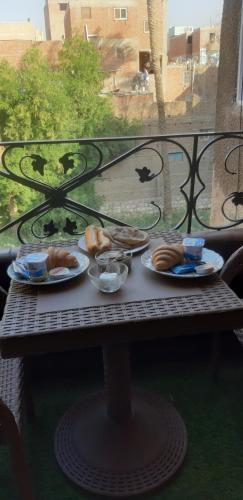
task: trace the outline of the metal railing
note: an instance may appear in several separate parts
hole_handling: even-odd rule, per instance
[[[221,205],[220,209],[225,221],[225,225],[215,226],[211,223],[203,221],[200,217],[200,198],[206,189],[201,169],[209,149],[214,154],[217,147],[225,147],[225,141],[228,145],[221,171],[230,176],[234,176],[240,172],[240,156],[243,143],[243,131],[235,132],[208,132],[202,133],[146,136],[91,138],[66,140],[6,142],[0,143],[2,153],[1,160],[0,179],[6,179],[37,194],[36,205],[12,220],[7,220],[0,228],[0,234],[15,227],[20,242],[26,242],[30,237],[39,240],[46,238],[51,239],[61,234],[75,236],[83,233],[86,226],[92,219],[102,226],[107,223],[127,225],[127,221],[100,211],[100,205],[95,198],[95,190],[93,186],[93,204],[85,203],[85,197],[78,194],[78,189],[82,188],[84,194],[89,182],[94,186],[94,180],[102,176],[113,168],[122,167],[119,171],[122,178],[124,165],[132,158],[136,159],[136,168],[131,167],[134,171],[134,182],[137,182],[137,190],[148,183],[153,182],[157,178],[163,179],[164,185],[168,180],[164,175],[165,156],[169,149],[176,149],[182,152],[187,171],[185,179],[178,187],[184,205],[182,218],[172,227],[178,229],[184,227],[187,232],[191,233],[193,217],[203,228],[218,229],[240,225],[243,220],[237,216],[232,216],[232,210],[243,204],[243,194],[240,190],[240,182],[238,190],[227,193]],[[157,211],[155,219],[146,229],[151,229],[157,226],[163,217],[163,196],[160,201],[151,201],[152,208]],[[153,172],[150,163],[139,165],[142,152],[147,158],[150,153],[156,157],[159,164]],[[236,153],[239,161],[235,162],[233,169],[229,162]],[[54,214],[55,210],[59,216],[55,219]],[[200,145],[200,142],[207,140],[206,144]],[[139,158],[135,155],[140,154]]]

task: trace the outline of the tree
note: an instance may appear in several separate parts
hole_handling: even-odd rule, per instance
[[[164,94],[162,74],[165,67],[165,62],[163,56],[163,37],[164,39],[162,16],[165,11],[165,4],[166,0],[147,0],[148,21],[150,36],[151,60],[151,64],[154,75],[156,94],[156,98],[158,113],[158,118],[159,130],[161,134],[166,134],[166,121],[164,101]],[[163,168],[164,179],[163,188],[164,200],[163,215],[165,221],[171,218],[172,210],[170,174],[167,151],[164,143],[161,146],[164,163],[164,170]]]
[[[47,60],[37,48],[32,48],[26,52],[19,69],[13,69],[5,62],[0,63],[0,140],[9,141],[92,137],[101,135],[111,135],[114,125],[122,133],[129,130],[130,126],[126,120],[116,118],[113,113],[110,100],[100,95],[103,84],[103,74],[100,63],[100,55],[91,44],[76,37],[71,40],[65,42],[59,54],[59,66],[55,68],[51,67]],[[31,147],[31,152],[47,159],[48,163],[43,168],[43,172],[38,170],[34,171],[31,159],[27,157],[21,164],[26,174],[38,180],[56,186],[79,173],[82,160],[81,156],[75,155],[74,168],[65,172],[58,160],[70,150],[70,145],[63,145],[52,147],[43,145]],[[0,201],[1,225],[24,212],[43,200],[43,195],[15,183],[0,177]],[[72,197],[76,200],[94,207],[98,207],[100,200],[95,193],[94,180],[90,182],[72,192]],[[30,150],[26,148],[13,151],[8,157],[9,165],[15,173],[19,173],[19,162],[22,157],[29,154]],[[87,148],[88,168],[92,168],[96,165],[97,159],[95,151],[91,148]],[[71,151],[80,153],[80,145],[72,145]],[[107,145],[105,154],[110,153]]]

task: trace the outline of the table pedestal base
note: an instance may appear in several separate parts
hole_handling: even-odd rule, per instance
[[[180,416],[172,405],[157,394],[134,391],[132,395],[132,414],[129,418],[115,421],[108,417],[104,393],[98,393],[85,397],[68,411],[59,422],[55,438],[55,451],[57,460],[62,470],[74,483],[87,490],[102,495],[118,497],[140,494],[156,488],[166,482],[175,474],[182,464],[185,456],[187,445],[187,438],[185,426]]]

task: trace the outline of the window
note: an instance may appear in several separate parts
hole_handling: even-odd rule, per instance
[[[67,9],[67,3],[59,3],[59,10],[64,11]]]
[[[144,23],[144,33],[149,33],[149,27],[148,20],[145,20]]]
[[[214,43],[216,40],[216,34],[214,33],[210,33],[209,36],[210,43]]]
[[[183,160],[183,156],[184,156],[183,152],[170,152],[172,153],[168,153],[168,156],[169,160],[174,161],[181,161]]]
[[[187,39],[187,43],[190,44],[192,44],[192,35],[189,35]]]
[[[127,20],[128,16],[127,8],[115,8],[114,11],[114,18],[117,20]]]
[[[91,8],[89,7],[81,7],[81,15],[82,19],[90,19],[91,17]]]

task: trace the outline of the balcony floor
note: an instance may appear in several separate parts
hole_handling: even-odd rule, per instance
[[[185,339],[172,339],[164,342],[135,345],[132,352],[133,380],[135,385],[161,392],[174,403],[184,420],[188,431],[189,448],[184,466],[176,478],[162,490],[145,498],[157,500],[235,500],[242,499],[243,445],[243,351],[234,337],[224,337],[220,379],[217,383],[212,382],[209,373],[209,362],[210,336],[204,337],[199,336]],[[95,350],[78,352],[45,357],[45,364],[42,357],[33,360],[33,383],[37,417],[35,422],[27,427],[26,438],[37,500],[88,500],[98,498],[78,490],[68,482],[59,469],[56,463],[53,450],[53,438],[56,425],[59,419],[68,407],[78,400],[80,394],[99,389],[102,385],[102,363],[100,353]],[[9,463],[7,450],[0,448],[0,499],[18,500],[9,471]]]

